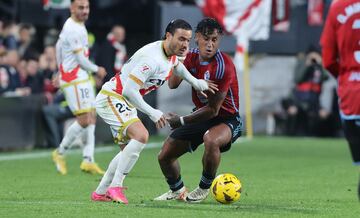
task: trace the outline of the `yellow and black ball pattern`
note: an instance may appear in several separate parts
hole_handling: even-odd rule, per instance
[[[212,183],[210,190],[215,200],[221,203],[225,204],[229,204],[239,200],[241,195],[241,188],[242,186],[240,181],[237,177],[232,174],[228,173],[224,173],[226,174],[221,174],[216,177]]]

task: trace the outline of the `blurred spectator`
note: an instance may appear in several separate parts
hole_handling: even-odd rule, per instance
[[[47,31],[45,36],[44,37],[44,42],[43,40],[44,47],[50,46],[54,46],[56,43],[59,36],[59,31],[56,29],[52,28]]]
[[[115,74],[120,72],[123,65],[127,59],[127,53],[125,45],[123,44],[125,39],[126,34],[124,26],[119,25],[115,25],[107,36],[107,39],[102,43],[96,56],[96,64],[104,67],[108,73],[104,78],[103,82],[105,82],[112,78]]]
[[[43,0],[43,6],[44,10],[48,11],[48,24],[50,27],[54,27],[54,25],[57,29],[61,29],[62,26],[65,22],[68,17],[69,17],[70,13],[69,9],[71,2],[70,0]]]
[[[288,135],[316,135],[316,132],[319,127],[320,122],[328,118],[331,112],[320,105],[320,97],[322,90],[322,84],[329,78],[327,71],[322,66],[321,54],[315,48],[310,48],[305,57],[299,55],[294,77],[295,87],[292,95],[288,98],[282,100],[282,106],[285,111],[285,133]]]
[[[35,34],[35,28],[30,24],[20,24],[18,34],[19,32],[19,38],[17,42],[18,52],[21,58],[25,58],[32,56],[37,53],[37,52],[34,46],[33,45],[33,38]]]
[[[19,62],[19,58],[17,53],[16,50],[12,50],[14,51],[9,51],[0,56],[0,95],[5,96],[25,96],[30,95],[31,91],[28,87],[23,87],[21,81],[20,76],[16,69],[17,66]]]
[[[32,57],[28,59],[27,58],[26,69],[26,73],[27,75],[25,85],[31,89],[31,93],[34,94],[39,94],[43,92],[44,85],[44,81],[43,76],[39,71],[39,65],[38,60],[36,57]]]
[[[0,53],[4,53],[7,50],[13,50],[17,49],[17,46],[16,39],[13,33],[14,23],[11,21],[1,21],[0,19]]]
[[[44,91],[47,98],[48,102],[51,102],[53,98],[53,94],[57,91],[57,89],[52,82],[53,77],[54,77],[57,72],[57,65],[55,51],[55,47],[53,46],[48,46],[44,49],[44,53],[40,56],[39,61],[39,69],[41,74],[43,78],[43,91]]]

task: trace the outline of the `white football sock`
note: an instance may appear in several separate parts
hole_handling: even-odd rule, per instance
[[[59,154],[64,154],[66,150],[70,148],[72,143],[78,135],[82,134],[82,131],[86,130],[76,121],[74,122],[73,122],[67,130],[58,149]]]
[[[113,179],[118,163],[121,151],[112,159],[112,160],[109,165],[96,190],[96,193],[99,194],[105,194],[107,190]]]
[[[91,124],[85,128],[86,139],[86,143],[83,148],[83,160],[87,162],[95,162],[94,157],[95,138],[95,125],[93,124]]]
[[[111,183],[110,187],[122,187],[123,185],[123,181],[128,173],[129,173],[135,164],[139,157],[140,153],[145,146],[146,145],[142,143],[133,139],[130,140],[130,141],[123,150],[120,155],[117,168],[113,179]]]

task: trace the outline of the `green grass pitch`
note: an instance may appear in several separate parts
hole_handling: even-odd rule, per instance
[[[206,201],[198,204],[191,204],[176,201],[166,202],[156,202],[151,200],[168,189],[157,162],[157,154],[161,148],[150,148],[143,151],[138,162],[125,181],[128,188],[126,193],[130,203],[126,205],[115,204],[111,202],[102,203],[90,201],[90,194],[96,187],[101,177],[82,173],[79,169],[81,158],[80,152],[70,153],[67,157],[69,175],[63,176],[56,173],[48,150],[48,155],[18,160],[3,160],[8,156],[14,154],[0,154],[0,217],[144,217],[220,217],[224,218],[233,217],[360,217],[360,204],[357,198],[357,184],[359,176],[358,167],[353,166],[346,142],[342,139],[280,138],[257,137],[251,141],[236,143],[229,152],[223,154],[220,167],[218,173],[232,172],[241,180],[243,187],[243,192],[239,201],[230,205],[222,205],[218,203],[209,196]],[[204,148],[200,147],[194,154],[187,154],[180,159],[182,170],[182,176],[186,186],[191,190],[197,186],[200,178],[202,168],[201,159]],[[118,149],[113,146],[108,151],[95,153],[98,164],[105,168]]]

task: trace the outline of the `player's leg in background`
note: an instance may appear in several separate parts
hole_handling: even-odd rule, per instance
[[[164,175],[169,186],[170,190],[162,195],[161,195],[153,200],[167,200],[180,199],[185,198],[186,190],[183,182],[181,178],[180,170],[180,166],[178,160],[180,156],[189,151],[190,146],[190,142],[182,140],[175,139],[169,136],[164,143],[162,148],[158,156],[159,164],[163,174]]]
[[[86,113],[76,116],[76,121],[74,121],[66,131],[62,140],[59,146],[52,154],[53,162],[54,160],[57,169],[62,175],[66,175],[67,173],[67,168],[64,155],[67,150],[71,147],[72,143],[78,135],[82,135],[86,128],[88,124],[88,113]]]
[[[93,110],[87,113],[86,112],[86,117],[82,117],[84,122],[84,127],[86,124],[86,126],[81,134],[85,134],[86,138],[84,147],[83,148],[83,160],[80,166],[80,169],[84,172],[103,175],[105,173],[104,172],[98,165],[95,161],[94,157],[95,143],[95,124],[96,120],[95,111]],[[79,119],[77,119],[78,121],[79,123]]]
[[[345,136],[349,145],[350,150],[354,164],[358,166],[360,171],[360,119],[357,120],[344,120],[343,123]],[[360,179],[359,177],[358,190],[358,197],[360,201]]]

